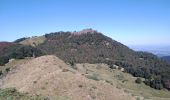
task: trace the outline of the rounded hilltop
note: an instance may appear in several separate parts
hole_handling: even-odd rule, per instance
[[[76,35],[89,34],[100,33],[96,30],[91,29],[93,28],[86,28],[88,29],[84,29],[82,30],[77,32],[77,31],[72,32],[72,34]]]

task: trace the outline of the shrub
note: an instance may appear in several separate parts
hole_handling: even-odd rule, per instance
[[[75,65],[74,61],[71,61],[69,62],[71,66],[74,66]]]
[[[7,68],[5,69],[7,73],[8,72],[10,71],[10,68]]]
[[[82,85],[77,86],[80,88],[81,88],[84,86]]]
[[[100,80],[98,76],[99,75],[94,74],[92,75],[86,75],[87,78],[90,79],[98,81]]]
[[[2,69],[0,72],[0,76],[3,74]]]
[[[159,90],[163,88],[163,86],[161,80],[159,78],[155,78],[157,79],[152,80],[150,85],[151,87]]]
[[[68,72],[70,70],[66,69],[63,69],[62,72]]]
[[[134,81],[138,84],[141,84],[142,82],[141,78],[138,78]]]
[[[9,58],[7,56],[3,56],[1,57],[0,58],[0,66],[2,66],[9,62]]]
[[[150,86],[151,82],[151,80],[149,79],[145,79],[144,83],[149,86]]]
[[[154,80],[148,79],[145,80],[144,83],[149,86],[156,89],[161,90],[163,87],[163,85],[160,79],[156,78]]]

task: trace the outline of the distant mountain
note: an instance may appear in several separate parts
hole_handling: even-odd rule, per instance
[[[0,42],[0,48],[3,48],[9,46],[16,44],[12,42]]]
[[[18,44],[11,42],[0,42],[0,56],[4,55],[5,52],[10,52],[8,51],[11,47],[17,47],[18,45]],[[9,49],[7,49],[8,47]]]
[[[42,37],[44,37],[43,41],[39,42],[33,47],[25,47],[25,44],[22,44],[24,40],[29,41],[31,41],[27,39],[23,39],[23,41],[19,41],[19,44],[23,46],[21,50],[20,47],[9,52],[5,52],[4,54],[8,54],[8,57],[13,58],[13,57],[17,58],[18,56],[22,55],[21,58],[24,57],[28,57],[32,56],[36,54],[37,56],[44,55],[55,55],[66,62],[71,64],[78,63],[103,63],[107,64],[111,67],[109,68],[114,68],[114,65],[116,65],[124,68],[126,72],[130,73],[131,74],[136,77],[142,77],[146,79],[145,84],[149,85],[153,88],[157,89],[161,89],[163,87],[170,89],[170,65],[163,61],[161,59],[154,55],[150,53],[144,52],[137,52],[122,44],[110,38],[95,30],[89,29],[84,29],[84,30],[77,32],[57,32],[46,34]],[[32,39],[30,45],[36,43],[37,39]],[[30,43],[26,42],[26,45]]]
[[[163,57],[161,58],[170,64],[170,56],[165,56]]]

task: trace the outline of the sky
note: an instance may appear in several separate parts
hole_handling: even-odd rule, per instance
[[[92,28],[101,32],[105,35],[110,37],[126,45],[157,45],[155,46],[162,45],[166,45],[164,46],[170,45],[170,0],[0,0],[0,41],[13,41],[19,38],[23,37],[38,36],[42,35],[46,33],[61,31],[78,31],[87,28]]]

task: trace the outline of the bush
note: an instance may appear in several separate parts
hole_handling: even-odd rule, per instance
[[[87,75],[86,77],[89,79],[96,80],[94,81],[99,81],[100,80],[97,74],[92,74],[94,75]]]
[[[0,76],[3,75],[2,69],[0,72]]]
[[[144,83],[149,86],[156,89],[161,90],[163,87],[163,83],[162,85],[161,79],[157,78],[153,79],[155,80],[147,79],[145,80]]]
[[[7,73],[10,71],[10,68],[7,68],[5,69]]]
[[[163,86],[161,80],[162,79],[157,78],[153,80],[153,82],[152,80],[150,85],[153,89],[154,88],[159,90],[163,88]]]
[[[0,66],[2,66],[9,62],[9,58],[7,56],[3,56],[1,57],[0,58]]]
[[[74,66],[75,65],[74,61],[71,61],[69,62],[71,66]]]
[[[138,78],[134,81],[138,84],[141,84],[142,82],[141,78]]]
[[[150,86],[151,82],[151,80],[149,79],[145,79],[144,83],[149,86]]]

